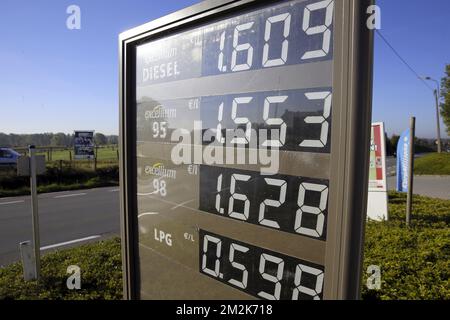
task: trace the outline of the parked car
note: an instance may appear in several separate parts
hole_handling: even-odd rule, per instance
[[[14,150],[10,148],[0,148],[0,166],[16,166],[18,159],[20,156],[20,154]]]

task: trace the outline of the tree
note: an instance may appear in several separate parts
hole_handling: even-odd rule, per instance
[[[441,115],[445,124],[447,128],[447,134],[449,134],[450,136],[450,64],[446,66],[446,75],[443,79],[442,77],[441,88],[441,97],[444,101],[442,102],[440,106],[441,110]]]
[[[118,136],[116,135],[111,135],[107,137],[108,141],[108,145],[117,145],[118,143]]]
[[[9,147],[10,145],[10,141],[9,136],[3,133],[0,133],[0,147]]]
[[[67,136],[63,133],[58,133],[54,135],[53,136],[51,139],[51,145],[54,146],[66,146],[67,144]]]
[[[108,141],[106,137],[106,136],[101,133],[95,133],[94,140],[96,145],[106,145]]]
[[[394,134],[394,136],[393,134],[390,140],[391,144],[391,145],[393,149],[393,153],[396,153],[397,152],[397,148],[398,142],[400,138],[400,136]]]
[[[385,134],[386,148],[386,150],[385,151],[387,156],[392,156],[394,153],[394,149],[392,145],[391,141],[388,136],[386,132]]]

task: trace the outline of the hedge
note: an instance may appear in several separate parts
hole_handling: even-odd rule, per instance
[[[0,270],[0,299],[65,300],[79,300],[92,299],[113,300],[122,298],[122,277],[120,239],[116,238],[108,241],[85,245],[76,248],[50,253],[44,256],[41,262],[41,271],[42,277],[41,281],[23,282],[22,268],[21,264],[17,263]],[[72,265],[78,265],[81,270],[81,290],[68,290],[66,283],[68,277],[67,268]]]
[[[406,198],[404,194],[391,193],[389,197],[389,221],[381,222],[368,222],[366,230],[364,257],[364,271],[371,265],[378,265],[381,269],[381,290],[377,291],[368,289],[365,285],[367,274],[365,274],[363,285],[363,298],[370,299],[374,298],[381,299],[428,299],[450,299],[450,230],[449,226],[450,216],[450,201],[414,196],[412,222],[410,227],[405,226],[405,208]]]
[[[118,166],[98,168],[96,171],[83,168],[64,168],[60,170],[56,167],[48,167],[45,174],[38,176],[38,193],[42,193],[75,190],[90,188],[113,186],[117,186],[119,182],[119,170]],[[26,195],[30,194],[29,185],[29,177],[19,177],[13,172],[6,175],[4,174],[0,175],[0,197],[8,197]]]

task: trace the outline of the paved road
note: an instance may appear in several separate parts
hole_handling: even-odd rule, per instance
[[[416,194],[430,197],[450,200],[450,176],[415,176],[414,179],[413,193]],[[396,190],[396,176],[388,177],[387,181],[389,190]]]
[[[118,235],[120,230],[119,205],[119,196],[118,187],[113,188],[102,188],[69,192],[64,192],[44,194],[39,196],[40,223],[41,235],[41,250],[45,251],[53,249],[91,241]],[[19,243],[28,240],[32,240],[30,196],[7,198],[0,198],[0,266],[19,260]]]
[[[386,173],[387,177],[394,176],[396,175],[396,165],[397,159],[394,157],[386,157]]]
[[[450,200],[450,176],[415,176],[414,183],[414,194],[417,194],[430,197]],[[396,163],[397,159],[393,157],[386,157],[386,163],[387,171],[386,169],[388,186],[389,190],[396,190]],[[419,154],[416,158],[423,156]]]

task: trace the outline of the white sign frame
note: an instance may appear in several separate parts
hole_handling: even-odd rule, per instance
[[[369,187],[368,198],[367,215],[368,219],[378,221],[388,220],[388,188],[386,174],[386,142],[385,127],[383,122],[372,123],[371,150],[370,162],[372,160],[372,147],[374,144],[373,128],[380,127],[380,135],[379,139],[380,151],[380,161],[382,173],[382,180],[371,180],[369,176]],[[372,169],[372,163],[370,165],[369,173]],[[376,169],[377,163],[375,163],[375,171]],[[373,161],[377,162],[376,157]]]

